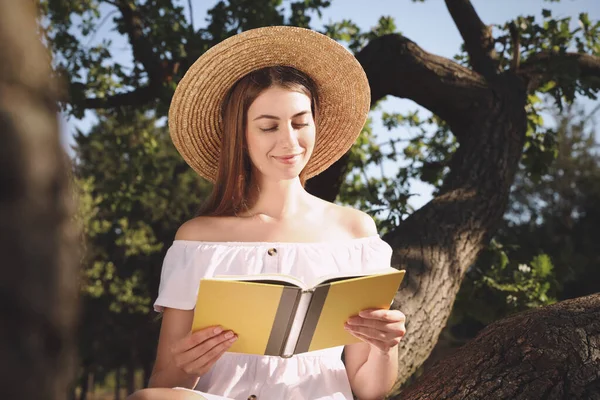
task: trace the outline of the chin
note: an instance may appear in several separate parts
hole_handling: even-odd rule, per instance
[[[302,170],[300,168],[299,170],[289,171],[282,173],[277,174],[280,180],[291,180],[299,177],[300,173]]]

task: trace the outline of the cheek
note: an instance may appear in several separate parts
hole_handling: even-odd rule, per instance
[[[299,136],[299,141],[304,148],[312,150],[314,147],[316,139],[316,133],[314,128],[310,128],[312,129],[307,129],[303,130],[302,135]]]
[[[246,140],[248,148],[248,153],[251,160],[255,165],[260,164],[260,161],[264,159],[269,151],[270,150],[270,146],[269,142],[263,134],[262,138],[260,135],[253,132],[248,132],[246,136]]]

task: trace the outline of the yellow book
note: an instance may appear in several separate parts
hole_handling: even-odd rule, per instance
[[[318,281],[307,283],[290,276],[275,274],[265,274],[241,276],[218,276],[201,280],[194,315],[192,330],[194,331],[217,324],[238,334],[238,340],[230,347],[229,352],[290,357],[295,354],[360,342],[344,329],[344,322],[350,317],[358,314],[361,310],[373,308],[389,309],[406,271],[386,268],[362,274],[338,274],[321,277]]]

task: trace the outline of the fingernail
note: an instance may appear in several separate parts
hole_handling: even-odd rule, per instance
[[[235,336],[231,338],[230,341],[231,342],[235,342],[238,338],[239,337]]]
[[[229,331],[225,334],[225,338],[228,339],[232,338],[234,336],[233,332]]]
[[[216,327],[218,328],[215,328],[213,332],[214,332],[215,335],[221,334],[220,333],[224,330],[220,327]]]

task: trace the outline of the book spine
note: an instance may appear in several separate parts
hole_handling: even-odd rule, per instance
[[[316,287],[313,294],[309,305],[307,311],[294,352],[294,354],[308,352],[318,322],[330,287],[329,283],[324,285],[320,285]]]
[[[286,286],[283,290],[275,316],[271,331],[264,354],[267,355],[278,356],[282,355],[292,322],[294,314],[298,304],[301,293],[299,288]]]

